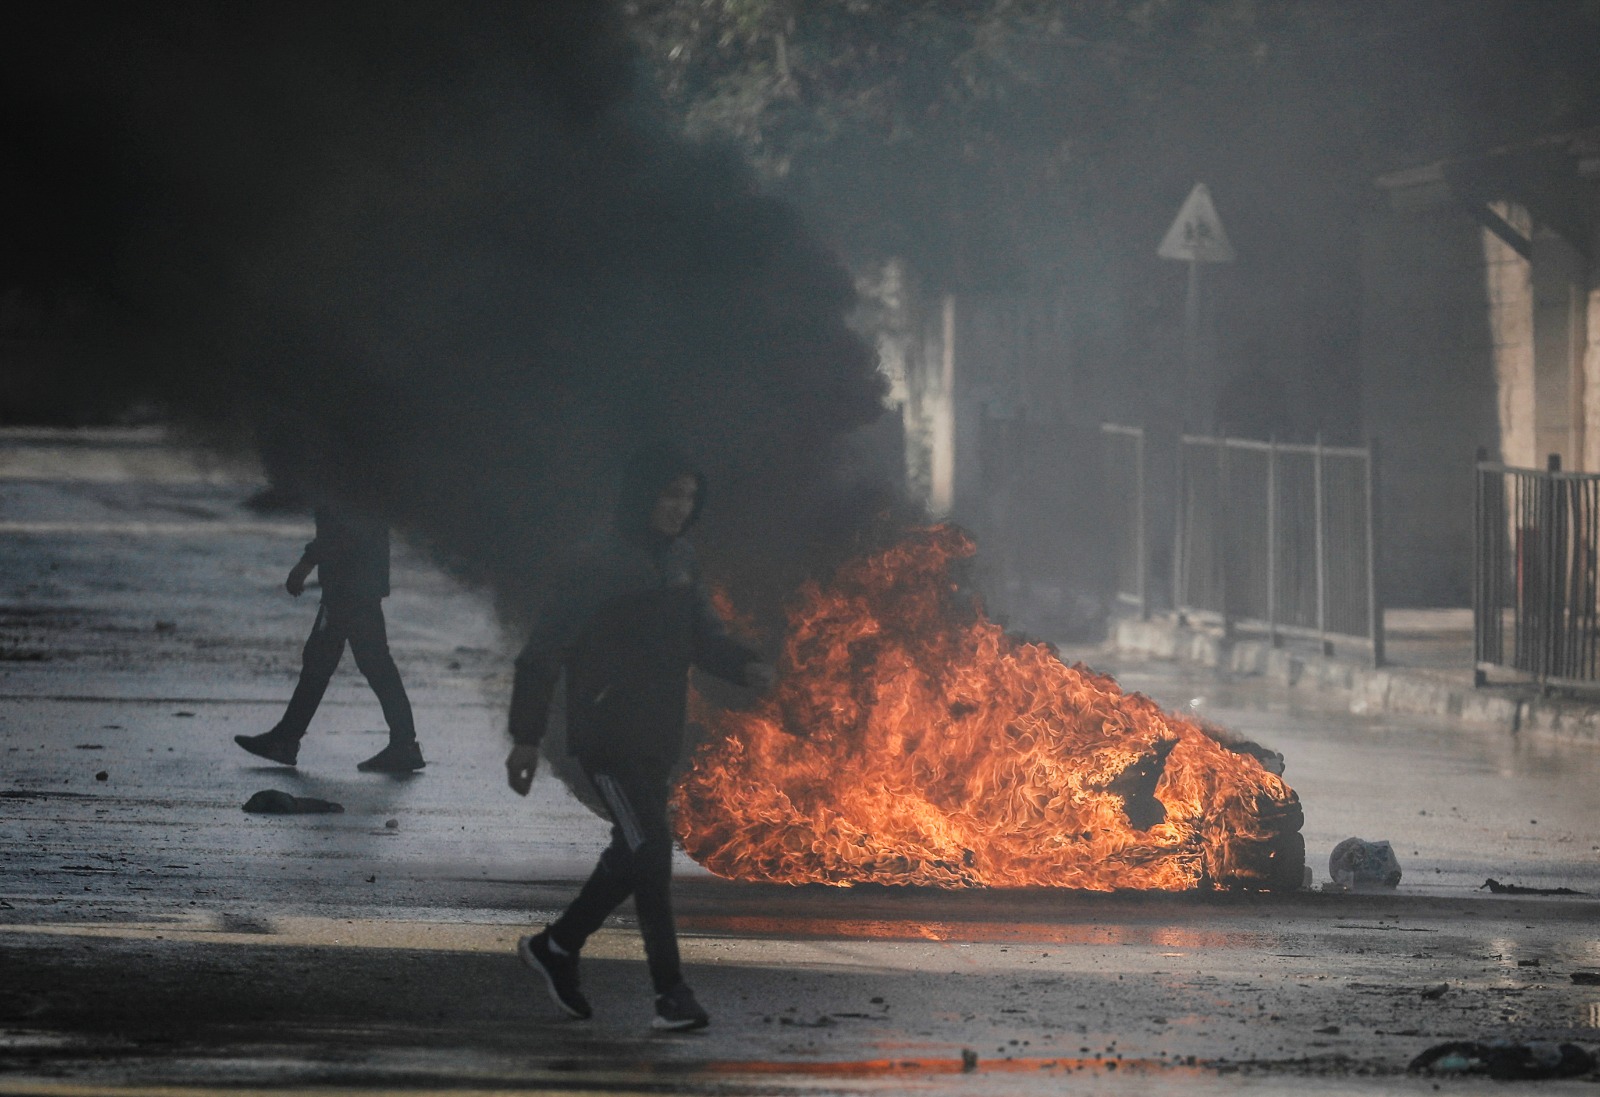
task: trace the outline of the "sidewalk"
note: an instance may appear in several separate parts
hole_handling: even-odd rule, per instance
[[[1226,639],[1219,630],[1189,627],[1170,615],[1143,621],[1130,617],[1111,622],[1107,644],[1118,652],[1209,667],[1236,677],[1262,677],[1288,688],[1346,693],[1350,710],[1360,715],[1387,712],[1438,717],[1518,732],[1527,731],[1572,740],[1600,742],[1600,694],[1588,698],[1544,696],[1535,684],[1497,681],[1480,688],[1474,688],[1471,609],[1397,609],[1386,613],[1386,665],[1373,668],[1368,652],[1351,646],[1324,656],[1311,644],[1286,641],[1274,648],[1265,637],[1247,633]]]

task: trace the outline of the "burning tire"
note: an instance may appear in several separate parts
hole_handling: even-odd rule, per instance
[[[1084,667],[1064,665],[1050,646],[1009,638],[952,580],[952,565],[975,550],[970,538],[952,526],[912,532],[900,545],[844,566],[827,586],[808,585],[791,610],[778,688],[752,711],[702,713],[711,733],[678,787],[678,830],[689,855],[720,876],[769,882],[1160,890],[1223,889],[1287,890],[1301,886],[1304,868],[1303,817],[1295,792],[1265,765],[1272,752],[1247,750]]]

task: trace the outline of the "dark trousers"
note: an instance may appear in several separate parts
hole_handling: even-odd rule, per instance
[[[629,895],[633,896],[655,993],[664,993],[681,980],[680,959],[670,898],[672,835],[667,819],[668,786],[666,772],[629,772],[621,767],[586,768],[585,772],[607,808],[613,822],[612,839],[580,893],[549,930],[551,937],[564,949],[575,952]]]
[[[374,599],[324,601],[303,651],[303,664],[298,683],[278,729],[297,740],[303,737],[348,644],[359,668],[379,701],[389,730],[391,742],[408,742],[416,739],[410,702],[387,644],[386,627],[380,600]]]

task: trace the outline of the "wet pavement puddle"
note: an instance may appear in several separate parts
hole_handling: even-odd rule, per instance
[[[1269,950],[1284,947],[1281,936],[1245,931],[1204,931],[1166,926],[1056,924],[1039,922],[870,920],[839,918],[793,918],[746,916],[716,916],[701,914],[683,922],[697,932],[745,937],[761,937],[986,943],[1018,943],[1048,945],[1138,945],[1187,950],[1226,949]]]

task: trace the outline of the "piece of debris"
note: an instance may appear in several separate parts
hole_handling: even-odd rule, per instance
[[[1543,1041],[1524,1043],[1503,1039],[1491,1041],[1452,1041],[1430,1048],[1414,1058],[1408,1067],[1409,1071],[1436,1074],[1485,1074],[1496,1079],[1531,1079],[1571,1077],[1592,1072],[1598,1064],[1593,1054],[1578,1045]]]
[[[398,829],[399,823],[397,818],[391,818],[386,820],[384,826],[388,829]]]
[[[176,711],[172,714],[174,717],[191,718],[195,716],[195,712],[184,710]]]
[[[1329,871],[1335,883],[1348,887],[1397,887],[1403,872],[1389,841],[1370,841],[1353,837],[1337,843],[1330,855]]]
[[[1536,895],[1582,895],[1586,893],[1565,887],[1551,888],[1542,888],[1503,884],[1492,878],[1488,878],[1478,890],[1482,890],[1486,888],[1495,894]]]
[[[247,914],[243,915],[225,911],[218,914],[218,927],[222,932],[244,934],[272,935],[277,932],[271,921],[257,916]]]
[[[976,1052],[970,1049],[963,1049],[961,1054],[962,1064],[962,1068],[964,1072],[970,1072],[976,1070],[978,1063],[978,1056]]]
[[[307,797],[297,797],[280,790],[262,790],[253,794],[242,807],[245,812],[267,814],[298,814],[343,813],[343,806],[335,802]]]
[[[1600,985],[1600,972],[1585,971],[1571,972],[1570,975],[1571,981],[1576,984],[1585,985]]]
[[[100,744],[77,744],[74,749],[83,750],[100,750],[105,748]]]
[[[100,782],[108,781],[109,777],[108,771],[101,770],[95,774],[95,779]]]
[[[1313,1030],[1315,1034],[1332,1035],[1338,1035],[1341,1031],[1341,1026],[1335,1024],[1332,1024]]]
[[[1424,999],[1437,999],[1442,998],[1449,988],[1448,982],[1426,986],[1419,990],[1419,996]]]

